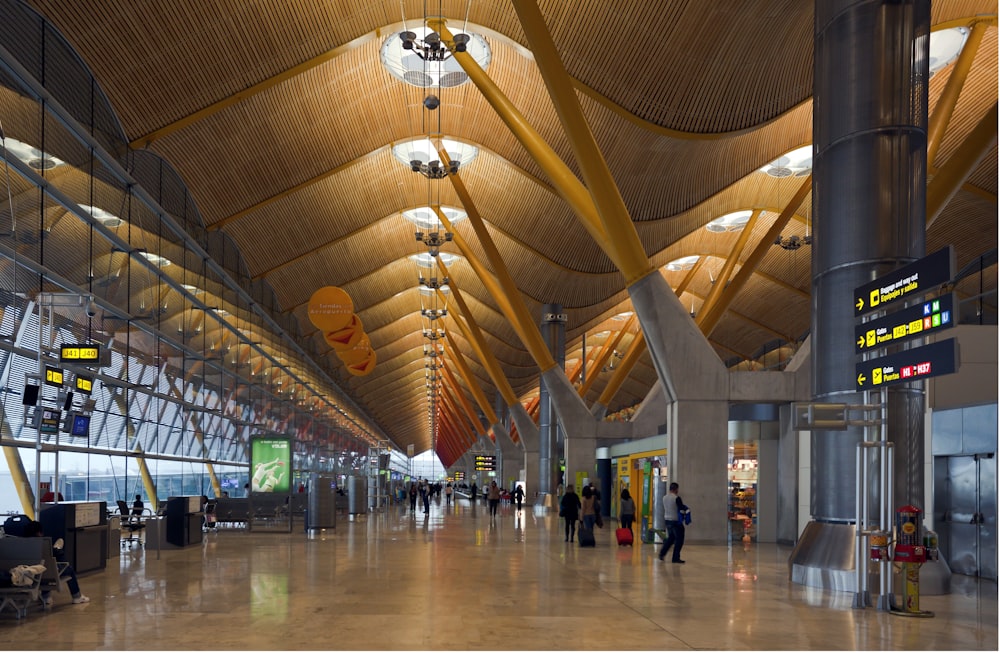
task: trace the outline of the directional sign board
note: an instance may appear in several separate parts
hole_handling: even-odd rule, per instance
[[[956,339],[952,338],[946,340],[858,363],[856,365],[856,389],[862,391],[898,383],[910,382],[936,376],[954,373],[958,367],[958,345]]]
[[[884,308],[888,304],[902,299],[918,297],[951,280],[955,273],[955,260],[953,247],[950,245],[854,290],[854,305],[856,317]]]
[[[99,361],[101,351],[99,345],[91,345],[69,344],[60,346],[60,362],[85,363],[95,363]]]
[[[476,455],[474,461],[475,471],[495,471],[495,461],[496,457],[491,455]]]
[[[888,346],[955,326],[956,316],[954,310],[956,303],[954,294],[951,293],[893,313],[889,315],[855,326],[855,336],[856,352],[861,353],[875,348]]]

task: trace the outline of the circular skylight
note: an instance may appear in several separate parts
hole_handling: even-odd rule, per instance
[[[791,151],[764,166],[759,170],[771,176],[779,178],[792,176],[803,177],[811,173],[812,163],[812,144]]]
[[[104,226],[108,228],[116,228],[122,224],[122,219],[100,208],[88,205],[80,205],[81,209],[88,213],[97,220]]]
[[[746,225],[753,212],[752,210],[742,210],[727,214],[713,220],[706,225],[707,230],[714,233],[719,233],[731,231],[739,231]]]
[[[65,164],[65,162],[42,151],[32,146],[12,138],[4,138],[4,144],[5,148],[23,162],[36,171],[48,170]]]
[[[168,259],[159,255],[143,251],[137,253],[142,256],[157,267],[163,268],[171,265],[171,261]]]
[[[394,156],[404,165],[412,168],[415,161],[425,166],[440,159],[436,145],[428,137],[422,137],[395,144],[392,149]],[[468,164],[478,155],[478,148],[473,145],[449,139],[441,138],[440,142],[442,147],[447,153],[450,161],[457,161],[459,169]],[[444,162],[444,166],[447,167],[448,162]]]
[[[690,255],[692,256],[683,257],[670,262],[664,267],[669,271],[675,271],[690,270],[699,259],[699,255]]]
[[[934,31],[930,34],[930,46],[929,69],[931,75],[948,65],[958,57],[968,37],[969,31],[966,27],[959,27]]]
[[[436,296],[435,289],[425,286],[420,286],[419,291],[422,296],[431,297]],[[446,284],[442,284],[438,289],[443,294],[448,295],[450,292],[450,287]]]
[[[412,27],[402,32],[394,33],[385,40],[380,50],[380,58],[383,65],[394,77],[410,85],[422,88],[437,87],[456,87],[468,81],[468,76],[446,47],[441,45],[437,34],[426,27]],[[465,43],[466,51],[479,65],[483,70],[487,69],[491,60],[491,50],[483,37],[475,34],[461,35],[455,33],[455,37],[466,36]],[[411,44],[411,48],[404,47],[405,42]]]
[[[403,217],[414,224],[419,229],[423,231],[435,231],[442,226],[439,217],[433,208],[426,206],[408,210],[402,212]],[[440,206],[441,210],[452,225],[456,224],[467,217],[466,211],[457,208],[446,206]]]
[[[414,254],[409,257],[418,267],[425,268],[437,268],[436,259],[440,259],[446,267],[450,265],[461,257],[457,255],[445,252],[441,252],[434,258],[428,252],[423,252],[418,254]]]

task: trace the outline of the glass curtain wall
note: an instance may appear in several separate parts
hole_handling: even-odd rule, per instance
[[[154,153],[131,149],[106,98],[70,46],[31,9],[13,0],[0,0],[0,187],[0,442],[9,476],[0,477],[0,512],[29,512],[45,489],[58,490],[66,500],[130,500],[137,494],[147,501],[183,494],[242,496],[247,478],[248,443],[254,436],[281,435],[294,438],[296,470],[349,472],[365,468],[368,447],[387,440],[331,379],[331,373],[303,340],[293,316],[282,314],[267,284],[251,280],[238,251],[222,232],[207,233],[192,197],[175,171]],[[99,354],[96,360],[78,357],[82,350]]]

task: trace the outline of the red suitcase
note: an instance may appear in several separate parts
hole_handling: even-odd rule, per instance
[[[616,531],[616,537],[619,546],[629,545],[630,547],[633,543],[633,534],[631,529],[627,528],[618,528]]]

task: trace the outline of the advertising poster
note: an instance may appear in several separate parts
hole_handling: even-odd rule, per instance
[[[269,438],[261,438],[252,440],[251,451],[251,491],[267,493],[290,493],[291,461],[291,444],[289,439]]]

